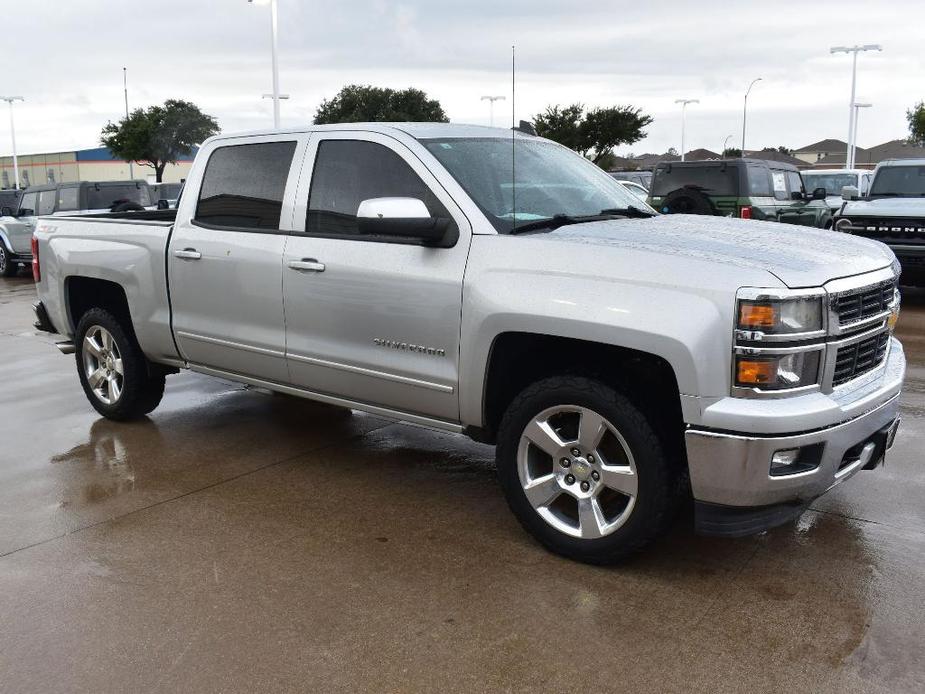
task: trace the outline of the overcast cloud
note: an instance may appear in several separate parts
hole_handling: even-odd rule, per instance
[[[440,100],[453,122],[488,123],[488,107],[478,99],[483,94],[510,94],[510,45],[517,44],[518,78],[516,118],[526,120],[550,104],[580,101],[590,106],[633,103],[656,118],[645,140],[627,149],[638,153],[680,147],[680,115],[675,98],[700,98],[688,109],[687,145],[719,150],[728,134],[731,144],[741,141],[742,93],[753,77],[763,77],[749,99],[748,146],[801,146],[826,137],[846,139],[851,57],[829,55],[831,44],[883,43],[884,53],[859,56],[858,98],[875,104],[861,116],[859,144],[866,147],[906,135],[905,110],[925,96],[925,51],[922,47],[925,6],[923,0],[766,2],[614,1],[488,1],[280,0],[280,89],[292,97],[282,104],[283,125],[310,122],[318,103],[347,83],[419,87]],[[259,98],[270,90],[269,9],[240,0],[157,0],[150,2],[103,0],[3,0],[5,69],[0,77],[0,93],[25,96],[27,102],[16,105],[18,151],[23,153],[97,146],[102,125],[123,115],[122,66],[128,67],[130,107],[147,106],[171,98],[190,99],[217,118],[224,132],[266,127],[272,123],[270,103]],[[0,153],[11,150],[5,118],[0,119]],[[496,106],[497,121],[510,119],[510,100]]]

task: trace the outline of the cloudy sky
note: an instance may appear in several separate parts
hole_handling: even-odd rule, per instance
[[[488,106],[478,98],[489,93],[508,96],[497,108],[498,120],[510,118],[510,46],[517,45],[518,79],[516,118],[526,120],[550,104],[580,101],[588,105],[634,104],[655,117],[646,139],[621,151],[661,151],[680,146],[680,112],[673,100],[683,97],[701,100],[688,108],[687,145],[719,150],[728,135],[732,144],[741,140],[742,94],[752,78],[762,77],[749,99],[748,147],[779,146],[798,147],[826,137],[846,138],[850,87],[850,57],[829,55],[830,45],[881,42],[885,51],[860,55],[857,98],[875,104],[862,115],[858,144],[865,147],[906,135],[905,109],[925,97],[924,0],[776,0],[649,0],[517,0],[280,0],[280,82],[292,99],[282,104],[283,124],[309,123],[319,102],[347,83],[421,88],[440,100],[453,122],[488,123]],[[128,67],[130,107],[147,106],[173,97],[191,100],[216,117],[226,133],[271,125],[271,105],[259,96],[271,90],[269,9],[238,0],[32,0],[3,15],[5,68],[0,75],[0,93],[25,96],[27,102],[16,105],[18,151],[24,153],[97,146],[100,128],[123,112],[122,67]],[[6,118],[0,118],[0,154],[11,150]],[[7,11],[14,0],[2,0]]]

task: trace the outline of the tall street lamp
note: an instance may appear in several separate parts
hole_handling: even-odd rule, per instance
[[[248,0],[249,3],[257,5],[265,5],[269,4],[270,8],[271,22],[271,28],[272,74],[272,82],[273,86],[272,94],[262,96],[265,98],[272,98],[273,104],[274,128],[278,129],[280,126],[280,99],[288,99],[288,95],[282,95],[279,91],[278,62],[277,58],[278,46],[278,29],[277,0]]]
[[[746,132],[747,112],[747,101],[751,90],[758,81],[762,81],[762,77],[758,77],[751,82],[744,95],[743,108],[742,146],[741,149],[743,158],[745,155]]]
[[[12,153],[14,172],[14,186],[17,191],[19,188],[19,179],[18,162],[16,150],[15,127],[13,111],[13,103],[16,101],[24,101],[23,96],[1,96],[0,100],[8,102],[10,110],[10,123],[12,146]]]
[[[676,99],[674,103],[682,105],[681,134],[681,162],[685,161],[685,126],[686,108],[688,104],[699,104],[699,99]]]
[[[849,119],[848,140],[846,156],[846,164],[849,168],[853,168],[853,152],[854,146],[853,139],[855,131],[854,122],[855,117],[856,87],[857,57],[859,52],[874,51],[882,51],[882,46],[878,44],[864,44],[866,45],[842,46],[838,46],[830,48],[830,54],[839,54],[837,53],[853,54],[852,69],[851,95],[849,103]]]
[[[856,164],[857,135],[858,131],[859,114],[861,108],[868,108],[872,107],[872,103],[862,103],[854,102],[853,107],[854,117],[853,128],[852,145],[850,157],[850,162],[846,162],[846,167],[850,169],[855,168]]]
[[[490,124],[493,128],[494,122],[493,117],[494,103],[497,101],[503,101],[507,98],[504,96],[482,96],[480,101],[489,101],[490,105]]]
[[[728,144],[729,140],[733,137],[732,133],[725,138],[722,150],[721,151],[721,157],[725,157],[725,153],[728,149]]]

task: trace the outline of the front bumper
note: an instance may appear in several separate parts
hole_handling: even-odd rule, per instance
[[[789,433],[783,433],[763,416],[748,427],[749,413],[756,415],[754,401],[742,401],[743,414],[735,418],[736,430],[689,428],[685,435],[692,492],[697,505],[697,527],[700,532],[731,535],[748,534],[781,524],[797,516],[816,498],[862,469],[876,466],[892,439],[898,419],[900,390],[905,370],[905,359],[900,344],[894,341],[885,366],[875,382],[868,383],[850,402],[837,402],[836,410],[844,414],[829,425],[820,425],[819,419],[804,411],[800,417],[789,417]],[[818,457],[818,464],[812,470],[773,477],[769,470],[774,452],[796,448],[809,450]],[[860,401],[866,405],[861,412],[856,409]],[[726,415],[730,404],[723,404]],[[785,402],[777,401],[776,405],[784,406]]]

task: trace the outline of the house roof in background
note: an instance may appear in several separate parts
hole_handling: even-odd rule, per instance
[[[841,140],[829,138],[805,146],[793,151],[797,153],[832,152],[836,152],[840,150],[845,151],[847,148],[847,143]]]

